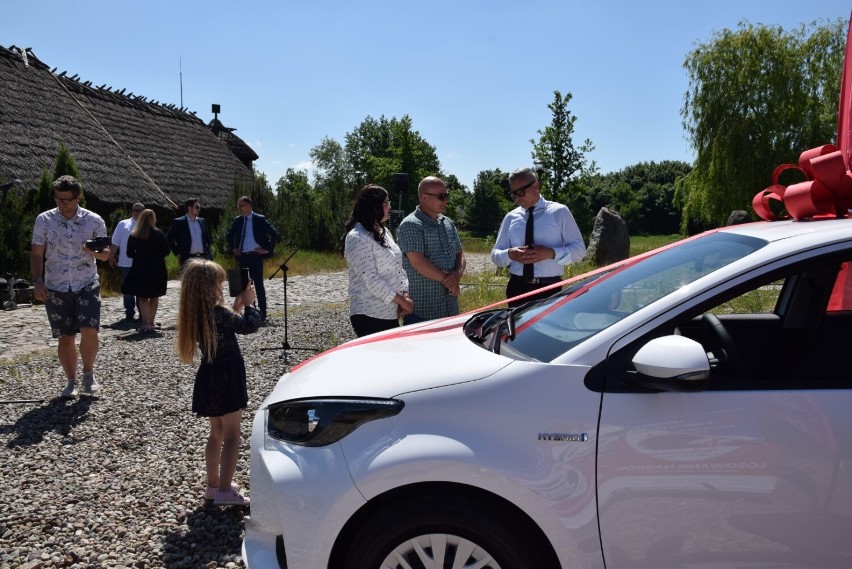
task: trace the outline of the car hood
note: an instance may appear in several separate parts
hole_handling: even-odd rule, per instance
[[[320,354],[295,367],[291,372],[284,374],[266,400],[265,405],[290,399],[339,396],[360,397],[393,397],[403,393],[482,379],[510,364],[513,360],[481,348],[465,336],[462,327],[469,315],[404,327],[354,340]]]

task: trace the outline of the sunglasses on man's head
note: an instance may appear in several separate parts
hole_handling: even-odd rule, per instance
[[[426,195],[434,197],[440,200],[440,201],[444,201],[448,200],[449,196],[449,192],[444,192],[436,194],[429,193],[425,192],[422,192]]]

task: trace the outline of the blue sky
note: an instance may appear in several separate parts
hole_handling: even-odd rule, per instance
[[[0,45],[29,47],[48,65],[92,81],[168,103],[181,104],[181,71],[184,106],[208,123],[213,102],[221,105],[220,119],[260,155],[256,165],[274,184],[289,167],[311,170],[308,151],[325,137],[340,141],[368,116],[410,117],[423,138],[435,146],[444,172],[455,174],[470,189],[479,170],[498,168],[509,170],[531,164],[531,139],[550,122],[549,104],[555,90],[574,95],[569,107],[576,117],[575,145],[589,137],[597,148],[589,155],[605,173],[644,161],[679,160],[691,162],[694,156],[682,130],[680,112],[688,79],[681,64],[690,50],[724,28],[735,29],[741,20],[791,28],[803,23],[848,18],[852,4],[838,0],[716,0],[710,3],[687,0],[603,0],[580,2],[573,0],[363,0],[243,0],[147,0],[133,3],[119,0],[0,0]]]

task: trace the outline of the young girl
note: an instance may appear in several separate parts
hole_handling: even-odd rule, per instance
[[[224,307],[223,284],[226,279],[225,269],[213,262],[204,260],[190,260],[183,269],[177,327],[177,353],[183,363],[193,363],[199,347],[202,361],[196,374],[191,408],[198,416],[209,417],[210,432],[205,451],[207,486],[205,497],[215,505],[249,505],[249,499],[241,495],[232,483],[239,448],[242,411],[248,404],[245,366],[236,337],[237,333],[245,334],[256,332],[261,322],[261,313],[250,305],[255,301],[255,291],[252,283],[234,299],[233,310]]]

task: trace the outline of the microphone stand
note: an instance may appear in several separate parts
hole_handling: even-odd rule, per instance
[[[284,338],[281,346],[277,348],[261,348],[262,351],[277,350],[282,350],[281,358],[285,360],[285,366],[289,365],[288,356],[288,351],[293,350],[319,352],[319,348],[305,347],[299,347],[291,346],[289,342],[288,329],[288,269],[287,262],[299,251],[300,247],[296,247],[278,268],[269,278],[270,281],[277,275],[279,271],[282,272],[284,299]]]

